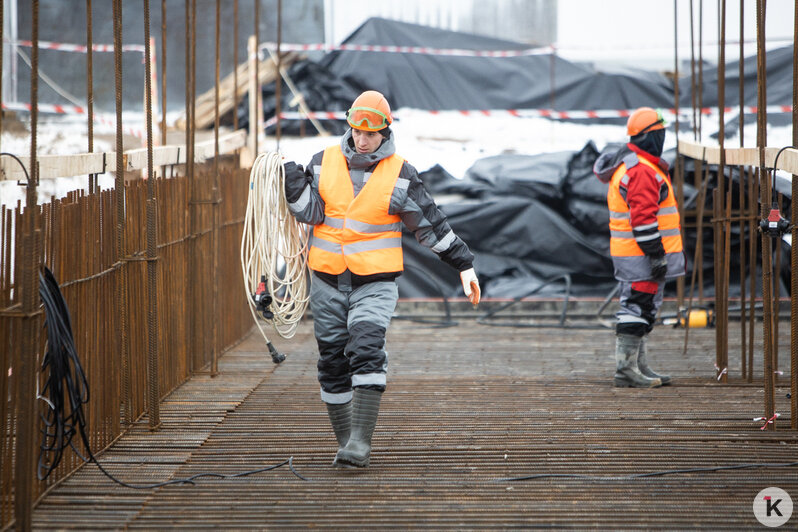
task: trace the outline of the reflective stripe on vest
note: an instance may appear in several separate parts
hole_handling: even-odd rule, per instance
[[[338,275],[348,269],[359,276],[403,271],[403,260],[401,238],[401,221],[399,216],[388,214],[391,197],[404,161],[401,157],[394,155],[381,160],[356,198],[346,162],[339,146],[331,146],[324,151],[319,180],[319,192],[325,204],[325,220],[314,227],[309,252],[309,265],[312,270]]]
[[[629,207],[621,195],[620,188],[621,184],[627,185],[630,179],[626,172],[627,168],[625,163],[620,165],[613,175],[610,184],[608,194],[608,205],[610,213],[610,252],[613,257],[620,257],[643,256],[644,254],[635,240],[631,223]],[[640,156],[639,162],[653,169],[659,183],[665,183],[668,191],[667,197],[660,203],[657,215],[657,222],[659,233],[666,254],[682,252],[682,243],[678,210],[672,186],[662,170],[654,164]]]

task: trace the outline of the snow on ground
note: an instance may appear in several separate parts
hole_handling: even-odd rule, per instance
[[[600,150],[607,144],[627,141],[624,125],[593,125],[577,122],[564,122],[542,118],[516,117],[502,113],[487,115],[480,113],[441,112],[436,114],[412,109],[400,109],[394,112],[397,118],[392,126],[396,137],[397,151],[421,172],[439,164],[458,179],[479,159],[502,154],[533,154],[579,150],[591,139]],[[84,117],[55,117],[44,115],[38,126],[38,154],[74,154],[87,152],[87,130]],[[282,138],[279,147],[286,160],[293,160],[300,164],[307,164],[315,153],[339,141],[337,137]],[[38,188],[38,202],[49,201],[51,196],[61,197],[71,190],[88,188],[86,175],[59,179],[42,179]],[[25,157],[30,153],[30,135],[4,131],[0,144],[2,151]],[[24,203],[25,187],[14,182],[0,181],[0,204],[12,208],[18,200]],[[115,149],[113,126],[96,124],[94,150],[111,152]],[[768,146],[791,145],[791,126],[768,128]],[[756,125],[753,117],[746,117],[745,146],[756,146]],[[127,127],[142,127],[141,114],[126,113],[123,122]],[[275,137],[267,137],[260,142],[261,150],[277,151]],[[114,184],[113,175],[107,174],[99,177],[101,188],[111,188]],[[666,149],[675,147],[675,137],[672,133],[666,136]],[[726,140],[727,147],[739,147],[739,140],[733,137]],[[710,119],[704,118],[704,130],[714,132]],[[703,142],[716,145],[714,140],[705,135]],[[692,135],[682,135],[687,140],[692,140]],[[140,146],[125,146],[132,149]]]

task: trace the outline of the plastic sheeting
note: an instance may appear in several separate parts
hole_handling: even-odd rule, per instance
[[[570,62],[554,54],[531,55],[514,57],[473,57],[355,51],[334,51],[324,57],[320,63],[344,81],[361,90],[374,89],[383,93],[394,108],[407,107],[436,110],[503,109],[549,108],[558,110],[581,109],[627,109],[643,105],[672,106],[671,83],[663,76],[652,72],[632,71],[599,73],[590,67]],[[530,47],[526,44],[377,18],[366,21],[345,40],[344,44],[409,46],[443,49],[484,50],[518,50]]]
[[[579,153],[565,152],[532,156],[517,155],[490,157],[477,162],[462,180],[455,180],[439,167],[423,173],[422,178],[434,197],[456,194],[459,199],[440,205],[454,231],[468,244],[475,256],[475,264],[485,297],[509,298],[522,296],[538,286],[566,274],[571,278],[571,294],[577,296],[604,296],[615,286],[609,248],[608,213],[606,205],[606,187],[592,173],[592,165],[599,153],[591,141]],[[448,296],[459,297],[462,291],[457,273],[443,264],[431,252],[419,245],[410,233],[404,237],[406,272],[399,280],[400,296],[405,297],[436,297],[441,292]],[[562,292],[563,283],[558,279],[538,293]]]

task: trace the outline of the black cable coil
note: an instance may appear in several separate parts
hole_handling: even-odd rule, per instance
[[[38,478],[43,481],[57,468],[67,447],[71,447],[84,462],[94,462],[105,476],[122,486],[138,489],[147,489],[173,484],[194,484],[194,480],[201,477],[234,478],[271,470],[287,465],[293,474],[303,480],[307,480],[293,468],[293,456],[278,464],[234,474],[200,473],[193,476],[144,485],[131,485],[115,478],[102,467],[93,454],[85,431],[86,421],[82,406],[90,399],[88,382],[78,356],[73,337],[69,310],[53,273],[45,266],[40,273],[40,295],[44,307],[47,332],[47,344],[42,366],[42,373],[47,372],[47,378],[42,393],[38,398],[46,402],[48,407],[41,416],[44,423],[37,470]],[[79,433],[88,457],[84,457],[75,446],[72,438]]]

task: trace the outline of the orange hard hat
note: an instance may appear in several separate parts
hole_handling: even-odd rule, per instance
[[[665,125],[665,121],[660,111],[654,109],[650,107],[640,107],[633,112],[628,119],[627,124],[627,132],[629,136],[634,136],[655,130],[664,129]]]
[[[393,121],[389,104],[384,96],[379,91],[369,90],[364,92],[356,98],[351,107],[347,113],[347,121],[352,128],[367,131],[379,131],[389,126]]]

